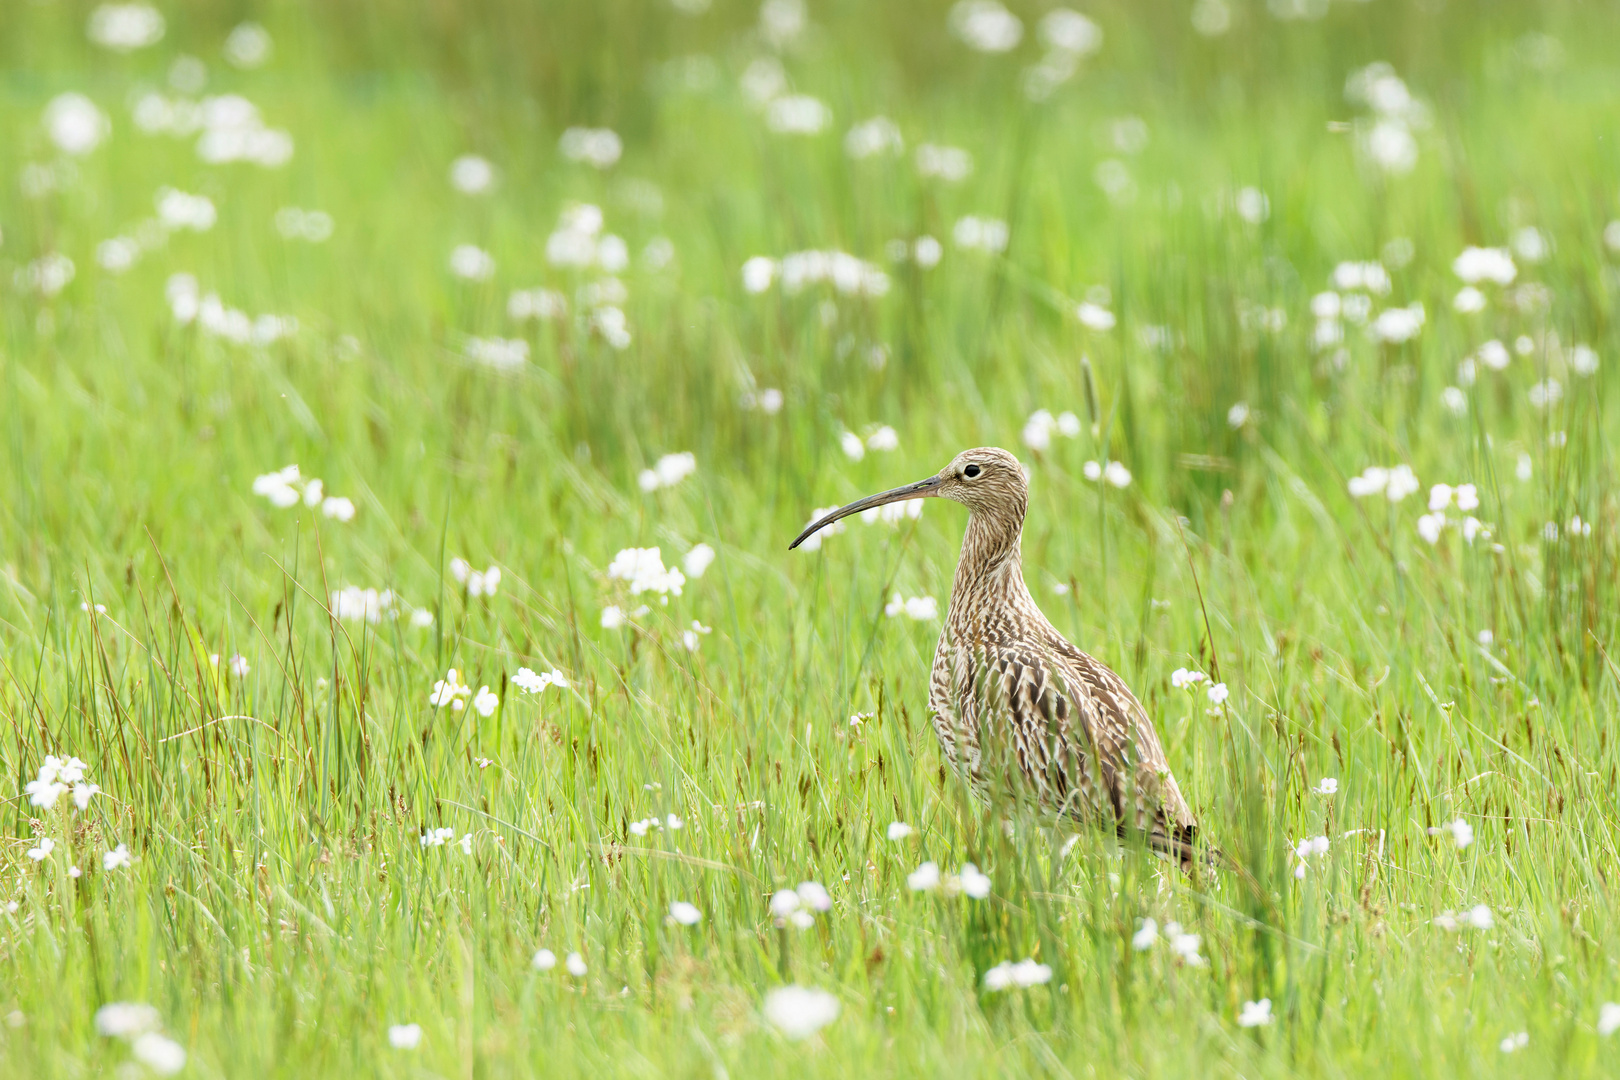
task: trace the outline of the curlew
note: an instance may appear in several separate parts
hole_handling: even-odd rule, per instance
[[[1038,608],[1021,574],[1020,542],[1029,491],[1023,469],[1014,455],[996,447],[965,450],[935,476],[852,502],[810,524],[789,547],[793,549],[818,530],[842,518],[894,501],[945,497],[971,510],[931,673],[928,705],[944,756],[980,799],[1032,802],[1042,814],[1098,827],[1112,826],[1122,838],[1134,834],[1190,871],[1195,864],[1196,822],[1171,773],[1153,722],[1124,681],[1114,671],[1068,642]]]

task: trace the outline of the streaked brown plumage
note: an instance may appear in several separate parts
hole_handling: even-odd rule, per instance
[[[1123,680],[1108,667],[1070,644],[1041,612],[1027,588],[1021,571],[1020,538],[1027,505],[1027,481],[1015,456],[995,447],[964,451],[934,477],[849,504],[811,524],[791,547],[831,522],[872,507],[904,499],[939,497],[962,503],[971,511],[953,584],[949,608],[931,669],[929,705],[944,756],[981,799],[1031,800],[1047,815],[1115,829],[1122,836],[1135,833],[1189,870],[1194,864],[1197,824],[1170,771],[1153,723]]]

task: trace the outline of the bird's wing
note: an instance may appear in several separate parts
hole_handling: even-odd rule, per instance
[[[987,650],[975,697],[1000,696],[1001,702],[981,701],[980,716],[995,715],[995,705],[1005,709],[1010,723],[1005,751],[1011,753],[1042,804],[1061,815],[1092,821],[1113,819],[1122,834],[1133,831],[1144,835],[1151,846],[1188,861],[1196,823],[1171,774],[1160,741],[1146,712],[1119,676],[1054,633],[1043,640],[1000,645]]]

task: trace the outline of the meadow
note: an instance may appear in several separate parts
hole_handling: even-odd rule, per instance
[[[676,0],[10,2],[0,8],[0,1075],[26,1077],[808,1076],[1620,1076],[1620,745],[1620,512],[1615,385],[1620,376],[1620,4],[1438,0],[1086,0],[1085,4]],[[926,713],[927,679],[966,512],[937,500],[786,547],[819,510],[925,476],[979,444],[1017,452],[1031,477],[1024,573],[1052,622],[1136,689],[1207,838],[1246,870],[1202,879],[1111,838],[974,802],[944,764]]]

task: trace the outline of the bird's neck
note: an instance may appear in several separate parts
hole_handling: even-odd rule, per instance
[[[1008,600],[1028,595],[1022,574],[1020,548],[1021,522],[1006,522],[975,511],[969,519],[953,583],[951,613],[953,619],[970,618],[983,604],[974,601]]]

